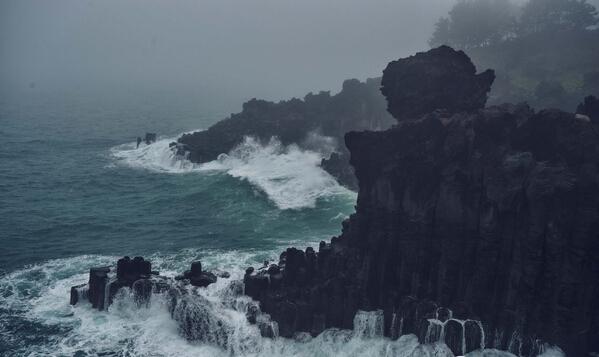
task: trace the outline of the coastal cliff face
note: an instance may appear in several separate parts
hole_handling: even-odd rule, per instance
[[[377,311],[383,322],[384,335],[391,337],[413,333],[423,342],[444,341],[456,355],[482,348],[496,348],[524,356],[534,356],[543,351],[544,343],[559,345],[569,356],[585,356],[599,348],[599,130],[589,119],[557,110],[534,111],[526,105],[506,105],[483,108],[492,77],[485,73],[486,82],[474,106],[430,107],[429,113],[415,120],[400,120],[397,126],[382,132],[351,132],[344,137],[359,184],[356,212],[343,224],[343,233],[329,243],[321,242],[318,252],[311,248],[304,251],[291,248],[281,254],[280,263],[256,274],[251,268],[245,276],[245,293],[260,301],[260,308],[278,322],[281,336],[291,336],[300,330],[316,334],[329,327],[351,328],[358,310]],[[472,70],[465,74],[461,68],[468,68],[469,59],[463,53],[444,48],[443,54],[468,63],[452,67],[468,78],[480,78]],[[392,97],[400,91],[401,83],[389,84],[392,78],[383,78],[384,87],[391,85],[397,90],[385,92]],[[439,55],[433,51],[420,58]],[[389,97],[389,103],[400,103]]]

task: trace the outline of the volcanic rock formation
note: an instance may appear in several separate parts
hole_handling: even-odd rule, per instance
[[[112,274],[112,267],[96,267],[90,268],[89,279],[88,283],[71,287],[70,305],[76,305],[87,301],[97,310],[106,310],[121,289],[126,288],[131,290],[137,303],[147,303],[151,297],[152,293],[159,293],[171,290],[176,284],[170,279],[161,275],[157,272],[151,270],[151,262],[141,257],[130,258],[126,256],[117,261],[116,274]],[[197,287],[205,287],[217,281],[216,274],[202,270],[201,262],[197,261],[191,264],[191,270],[186,271],[183,275],[175,277],[174,281],[181,281],[180,286],[190,284]]]
[[[546,343],[559,345],[569,356],[585,356],[599,348],[599,140],[595,123],[558,110],[534,111],[525,104],[483,108],[492,78],[492,71],[477,76],[468,56],[445,47],[391,63],[383,76],[383,92],[389,100],[389,108],[399,121],[398,126],[382,132],[351,132],[344,137],[359,184],[357,210],[343,225],[343,232],[329,243],[321,242],[318,252],[311,248],[302,251],[291,247],[281,254],[279,264],[258,272],[248,268],[245,278],[245,292],[260,302],[260,308],[278,322],[280,336],[290,336],[301,330],[315,335],[330,327],[351,328],[357,311],[381,311],[384,335],[394,338],[403,334],[415,333],[423,343],[442,340],[458,355],[484,347],[507,350],[521,356],[537,356]]]
[[[495,78],[494,70],[489,70],[477,75],[475,67],[466,54],[461,51],[455,51],[447,46],[442,46],[435,49],[389,63],[383,74],[381,91],[388,101],[388,110],[397,120],[410,119],[418,119],[423,115],[437,109],[452,113],[463,111],[471,111],[484,107],[487,100],[487,95]]]
[[[313,132],[336,139],[341,143],[344,134],[352,130],[377,130],[389,128],[394,122],[392,117],[385,111],[385,100],[379,91],[380,79],[368,79],[365,83],[354,79],[344,81],[341,92],[332,96],[328,91],[306,95],[303,100],[293,99],[276,103],[263,100],[253,99],[243,104],[242,111],[216,123],[207,130],[186,134],[178,139],[178,146],[174,142],[171,146],[178,155],[184,155],[193,162],[200,163],[215,160],[220,154],[229,152],[243,141],[246,136],[254,137],[266,143],[273,137],[277,137],[283,145],[294,144],[303,145],[309,133]],[[357,188],[353,174],[348,177],[345,172],[352,170],[348,162],[349,155],[344,155],[345,148],[340,147],[342,162],[337,162],[333,165],[325,166],[333,176],[337,177],[341,183],[352,188]]]

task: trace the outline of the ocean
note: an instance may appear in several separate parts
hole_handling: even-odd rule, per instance
[[[0,323],[0,356],[407,356],[452,356],[443,342],[420,344],[412,334],[393,341],[381,336],[380,320],[374,312],[357,315],[353,331],[331,329],[314,338],[302,334],[295,339],[261,338],[258,329],[246,321],[243,309],[249,298],[238,298],[232,307],[227,287],[232,280],[241,279],[245,267],[261,265],[264,260],[276,260],[280,252],[290,246],[305,249],[340,233],[342,221],[353,212],[357,194],[342,187],[317,165],[330,148],[309,151],[293,146],[284,147],[275,139],[264,145],[249,138],[235,150],[210,163],[199,165],[174,157],[167,145],[183,133],[203,129],[227,115],[222,109],[214,109],[205,101],[185,94],[168,92],[38,93],[34,90],[26,94],[0,96]],[[69,306],[69,287],[86,282],[90,266],[114,265],[118,257],[144,255],[162,275],[173,276],[187,269],[192,261],[200,260],[207,269],[226,270],[232,275],[200,291],[229,326],[226,350],[205,342],[188,342],[179,335],[176,322],[170,317],[164,296],[154,295],[148,308],[137,307],[127,293],[120,294],[108,311],[100,312],[83,305]],[[136,148],[135,137],[156,131],[158,142]],[[504,351],[480,350],[468,356],[512,356]]]

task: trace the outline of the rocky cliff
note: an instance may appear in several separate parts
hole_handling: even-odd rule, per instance
[[[384,334],[390,337],[413,333],[423,342],[444,341],[456,355],[486,347],[507,350],[521,356],[538,355],[546,343],[559,345],[569,356],[587,356],[590,351],[599,351],[599,158],[599,129],[586,117],[555,110],[535,112],[526,105],[506,105],[483,108],[493,72],[476,75],[468,57],[447,47],[390,64],[382,81],[391,110],[398,115],[398,125],[384,132],[351,132],[344,137],[359,184],[356,212],[343,224],[343,233],[315,250],[290,248],[281,254],[279,264],[257,274],[250,268],[245,277],[246,293],[259,301],[262,310],[278,322],[281,336],[291,336],[300,330],[316,334],[329,327],[351,328],[357,310],[379,311],[384,322]],[[445,97],[457,102],[445,106],[436,96],[420,95],[393,73],[405,73],[407,67],[414,78],[418,78],[442,92],[461,90],[459,83],[443,84],[446,78],[465,80],[464,91]],[[410,112],[406,98],[412,98],[417,111]],[[438,62],[439,55],[450,60]]]
[[[242,111],[216,123],[207,130],[184,135],[178,139],[178,145],[172,144],[181,155],[186,155],[190,161],[200,163],[215,160],[219,154],[228,152],[243,141],[245,136],[251,136],[267,142],[273,137],[278,137],[285,146],[292,143],[301,145],[305,142],[307,135],[313,132],[332,137],[342,144],[344,134],[353,130],[377,130],[389,128],[395,120],[385,111],[385,99],[379,92],[380,78],[361,82],[355,79],[345,81],[341,91],[333,96],[328,92],[306,95],[303,100],[293,99],[276,103],[253,99],[244,104]],[[353,173],[347,176],[346,172],[352,170],[348,162],[348,156],[343,145],[339,145],[339,154],[335,158],[335,162],[329,165],[324,161],[325,167],[342,183],[351,188],[358,188]]]

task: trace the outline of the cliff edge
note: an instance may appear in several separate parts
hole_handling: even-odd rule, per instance
[[[385,335],[394,338],[412,332],[423,342],[443,341],[458,355],[482,348],[496,348],[524,356],[537,356],[547,343],[561,347],[568,356],[583,356],[599,351],[599,146],[599,130],[588,118],[557,110],[534,111],[525,104],[484,107],[493,76],[492,72],[477,73],[466,55],[446,47],[391,63],[383,75],[383,92],[399,125],[382,132],[350,132],[344,137],[359,184],[356,212],[343,225],[343,232],[329,243],[321,242],[317,253],[312,247],[303,251],[291,247],[282,253],[278,264],[258,273],[249,268],[245,277],[245,293],[260,301],[260,308],[278,322],[281,336],[291,336],[301,330],[315,335],[330,327],[351,328],[357,310],[378,311],[382,316]],[[407,72],[427,85],[415,87],[398,74]],[[418,101],[410,110],[407,97]],[[438,93],[452,93],[440,99]]]

